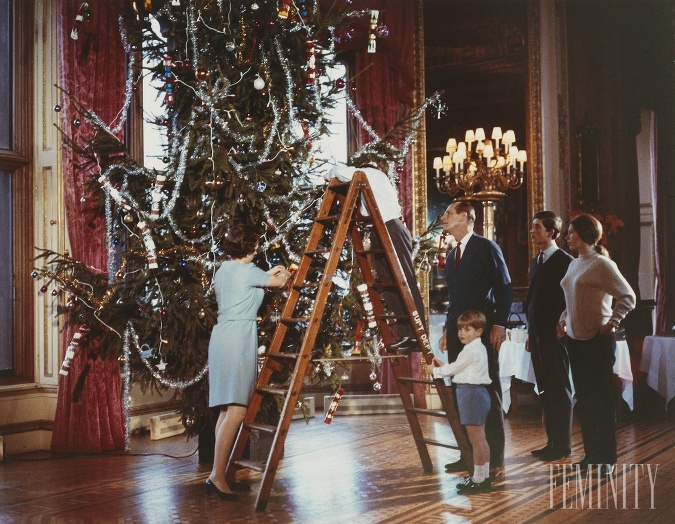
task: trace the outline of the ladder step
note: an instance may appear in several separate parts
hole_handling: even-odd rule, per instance
[[[320,282],[314,282],[310,283],[293,284],[292,288],[297,291],[301,291],[305,289],[315,289],[319,287],[320,286]]]
[[[433,416],[444,418],[447,416],[446,412],[441,410],[435,410],[420,408],[409,408],[405,411],[412,413]]]
[[[288,391],[289,390],[279,388],[269,387],[257,387],[256,391],[263,394],[267,394],[281,396],[285,397],[287,395]]]
[[[245,427],[250,430],[256,430],[272,434],[276,433],[277,429],[277,426],[255,422],[245,423],[244,424]]]
[[[304,252],[304,255],[313,258],[317,256],[322,256],[327,254],[330,253],[330,249],[324,249],[320,250],[309,250]]]
[[[385,315],[375,315],[375,318],[379,320],[408,320],[408,316],[403,315],[383,314]]]
[[[342,194],[346,194],[351,184],[350,182],[347,182],[343,183],[337,183],[331,184],[326,188],[329,190],[338,193]]]
[[[268,353],[268,357],[275,360],[280,361],[296,361],[298,357],[298,354],[294,353],[287,353],[276,352],[272,353]]]
[[[337,215],[327,215],[329,216],[321,217],[317,217],[315,221],[322,224],[327,223],[337,222],[341,216]]]
[[[359,255],[363,255],[361,254],[367,255],[371,254],[376,255],[385,254],[385,251],[381,249],[371,249],[367,250],[355,250],[355,252]]]
[[[266,463],[261,463],[254,461],[243,459],[233,461],[235,465],[236,465],[242,468],[246,468],[254,470],[261,473],[265,472],[266,467]]]
[[[436,446],[443,447],[456,450],[459,450],[459,447],[457,445],[453,444],[444,443],[433,439],[429,439],[425,438],[426,439],[423,439],[426,444]]]
[[[286,324],[296,324],[305,322],[305,323],[309,321],[309,317],[284,317],[280,318],[280,322],[282,322]]]
[[[401,382],[409,383],[422,384],[430,385],[434,385],[434,381],[422,378],[408,377],[398,377],[397,380]]]
[[[381,283],[377,283],[369,284],[369,288],[370,287],[374,289],[391,289],[398,288],[397,284],[393,282],[385,283],[379,282]]]

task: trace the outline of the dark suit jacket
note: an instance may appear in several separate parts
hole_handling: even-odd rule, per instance
[[[512,286],[509,272],[500,248],[495,242],[473,233],[464,249],[459,270],[454,269],[455,249],[450,251],[445,268],[445,278],[448,285],[448,294],[449,302],[446,327],[450,342],[457,333],[456,323],[459,316],[466,311],[473,309],[481,311],[486,315],[487,325],[484,335],[489,340],[489,331],[494,324],[506,326],[512,303]],[[455,350],[448,348],[450,363],[456,358]]]
[[[573,257],[561,249],[557,249],[543,265],[539,266],[536,257],[530,264],[529,276],[530,282],[526,303],[526,310],[528,322],[528,332],[531,338],[539,337],[545,340],[555,339],[555,329],[560,317],[566,306],[564,295],[560,282],[564,276]]]

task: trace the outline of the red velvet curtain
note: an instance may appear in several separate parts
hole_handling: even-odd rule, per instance
[[[410,113],[414,107],[413,96],[415,84],[414,56],[415,50],[415,0],[358,0],[353,3],[354,9],[379,9],[378,25],[386,26],[389,36],[376,38],[377,53],[366,53],[366,40],[359,38],[356,42],[364,44],[355,49],[355,70],[351,74],[356,77],[355,103],[364,119],[381,138],[390,131],[398,120]],[[412,229],[412,163],[410,153],[399,175],[398,189],[406,223]],[[380,379],[383,393],[399,393],[388,360],[384,360]],[[406,372],[418,377],[422,375],[421,360],[417,353],[403,363]],[[357,123],[353,123],[357,149],[374,139]],[[424,387],[414,386],[416,405],[425,406]],[[399,147],[404,144],[392,144]]]
[[[59,75],[61,115],[60,127],[79,144],[86,144],[93,134],[93,129],[78,112],[69,97],[101,117],[103,121],[114,126],[124,100],[126,68],[126,56],[120,40],[118,19],[120,3],[115,1],[88,0],[90,15],[79,21],[75,20],[83,3],[79,0],[58,0]],[[53,451],[75,453],[99,452],[123,447],[125,443],[124,422],[119,365],[116,359],[103,359],[99,356],[101,347],[98,340],[83,337],[67,376],[60,376],[57,404],[51,447]],[[69,145],[61,148],[67,228],[73,258],[101,271],[107,271],[107,247],[105,237],[105,218],[95,213],[93,199],[83,193],[84,183],[91,174],[76,167],[78,161]],[[64,348],[70,345],[75,329],[66,329],[64,333]],[[70,34],[77,28],[78,38],[74,40]]]

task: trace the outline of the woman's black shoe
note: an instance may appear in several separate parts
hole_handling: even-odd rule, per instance
[[[206,495],[209,496],[214,493],[222,500],[235,502],[239,500],[237,496],[233,493],[226,493],[218,489],[209,478],[206,481]]]

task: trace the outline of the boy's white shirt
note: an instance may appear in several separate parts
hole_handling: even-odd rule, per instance
[[[433,373],[434,377],[446,377],[451,376],[454,383],[485,385],[491,384],[491,380],[489,376],[488,367],[487,350],[479,337],[467,344],[466,344],[458,356],[455,362],[434,368]]]

